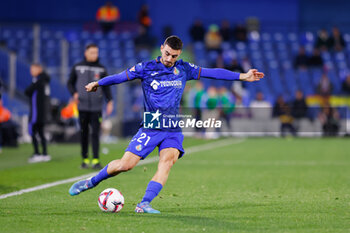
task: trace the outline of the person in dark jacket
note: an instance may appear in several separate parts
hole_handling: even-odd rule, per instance
[[[97,45],[93,44],[86,45],[85,54],[85,59],[79,63],[75,64],[71,71],[67,86],[74,99],[78,103],[79,119],[81,130],[81,153],[83,160],[80,168],[88,168],[90,163],[88,156],[89,126],[90,125],[92,129],[92,145],[93,153],[92,168],[97,169],[101,169],[102,167],[99,160],[99,144],[100,122],[102,113],[103,99],[103,93],[108,102],[107,105],[107,115],[110,115],[113,110],[113,103],[111,93],[109,87],[105,87],[95,92],[85,92],[85,85],[93,81],[96,81],[108,75],[105,67],[99,63],[98,54],[99,51]]]
[[[32,83],[26,88],[25,93],[30,99],[29,101],[30,105],[29,128],[28,127],[29,133],[32,137],[32,142],[34,149],[34,153],[28,160],[29,163],[46,162],[51,160],[50,156],[47,152],[47,142],[44,133],[44,127],[46,122],[50,96],[50,78],[43,68],[40,64],[35,63],[31,65],[30,70],[32,78]],[[41,141],[42,147],[42,153],[39,152],[39,148],[38,144],[37,135],[39,135]]]

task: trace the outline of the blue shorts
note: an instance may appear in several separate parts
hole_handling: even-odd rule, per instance
[[[183,157],[184,151],[182,144],[184,137],[182,132],[173,132],[157,130],[148,129],[140,128],[135,136],[133,137],[125,151],[129,151],[141,157],[141,159],[145,159],[156,147],[159,147],[159,151],[166,148],[177,148],[180,152],[179,158]]]

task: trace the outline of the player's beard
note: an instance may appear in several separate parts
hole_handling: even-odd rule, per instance
[[[161,58],[161,62],[164,63],[162,64],[169,68],[170,67],[174,66],[173,65],[173,63],[171,62],[163,61],[165,60]]]

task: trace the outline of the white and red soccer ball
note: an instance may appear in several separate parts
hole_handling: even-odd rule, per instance
[[[116,213],[121,211],[124,205],[124,198],[120,191],[116,189],[112,188],[108,188],[101,192],[98,199],[98,204],[101,210],[105,212],[111,212]]]

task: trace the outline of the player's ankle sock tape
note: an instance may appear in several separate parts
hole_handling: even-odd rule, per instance
[[[147,201],[147,202],[151,202],[159,193],[161,190],[163,186],[159,183],[154,181],[150,181],[148,185],[144,196],[142,200],[142,202]]]
[[[96,159],[96,158],[92,160],[92,164],[94,165],[99,163],[99,159]]]
[[[97,175],[91,178],[91,181],[94,186],[95,186],[101,182],[103,180],[107,179],[112,176],[108,174],[107,171],[108,165],[106,165]]]

